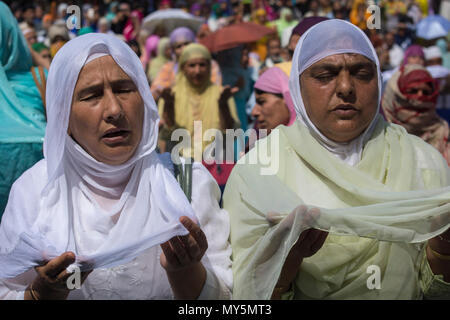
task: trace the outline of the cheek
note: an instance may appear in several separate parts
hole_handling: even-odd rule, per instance
[[[91,109],[89,110],[81,106],[76,106],[74,111],[71,113],[69,121],[69,130],[74,136],[76,140],[78,136],[84,136],[89,133],[96,132],[98,125],[96,120],[97,116],[95,110]]]
[[[261,113],[263,114],[265,121],[272,124],[272,123],[277,121],[277,117],[279,114],[277,107],[277,104],[273,102],[269,103],[266,103]]]
[[[131,99],[127,103],[129,107],[128,110],[129,110],[128,114],[130,115],[129,118],[131,126],[135,129],[136,133],[137,133],[136,138],[140,139],[142,135],[143,123],[144,116],[145,112],[145,108],[144,103],[141,97],[137,95]]]
[[[365,116],[370,118],[376,113],[378,104],[378,86],[373,84],[368,86],[363,86],[359,88],[359,92],[363,92],[363,94],[361,94],[361,106],[364,111]]]
[[[326,116],[327,112],[331,106],[332,99],[334,94],[334,84],[332,83],[326,85],[322,85],[313,83],[307,86],[306,86],[304,91],[302,92],[302,96],[306,111],[309,117],[315,120],[319,120]]]

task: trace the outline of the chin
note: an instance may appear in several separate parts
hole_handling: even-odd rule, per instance
[[[100,161],[109,165],[119,165],[124,163],[131,159],[134,154],[134,150],[131,151],[130,148],[117,148],[117,149],[107,152],[103,153]]]

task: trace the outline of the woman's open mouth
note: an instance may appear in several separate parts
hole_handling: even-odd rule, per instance
[[[130,133],[130,131],[122,129],[111,129],[113,130],[108,130],[102,137],[102,139],[105,143],[110,144],[115,144],[123,142],[129,137]]]

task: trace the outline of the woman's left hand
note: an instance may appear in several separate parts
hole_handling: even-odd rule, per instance
[[[183,215],[180,219],[180,221],[189,232],[189,234],[185,236],[177,236],[162,244],[161,245],[163,252],[161,255],[160,259],[162,267],[168,272],[174,273],[172,272],[183,271],[191,267],[200,262],[208,247],[206,236],[197,224],[187,217]]]

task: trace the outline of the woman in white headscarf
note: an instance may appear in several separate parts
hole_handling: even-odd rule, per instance
[[[155,152],[159,118],[156,106],[148,87],[146,76],[137,57],[126,44],[112,36],[101,34],[88,34],[70,41],[56,55],[49,72],[46,95],[48,122],[44,144],[44,159],[23,174],[13,186],[0,228],[0,299],[162,299],[179,298],[190,299],[229,298],[231,282],[230,250],[228,243],[228,215],[218,207],[219,190],[212,177],[200,164],[194,163],[192,170],[193,189],[190,204],[173,175],[173,163]],[[83,285],[75,290],[67,282],[73,271]]]
[[[437,297],[441,298],[450,296],[450,231],[450,177],[448,165],[438,151],[418,138],[407,133],[402,127],[385,122],[378,114],[381,95],[381,80],[379,63],[374,49],[365,34],[355,26],[343,20],[328,20],[315,25],[301,38],[295,50],[289,85],[298,120],[290,126],[278,126],[267,138],[259,140],[251,151],[234,167],[227,184],[224,196],[224,208],[229,212],[231,223],[230,237],[233,253],[234,298],[286,299],[412,299]],[[268,156],[259,161],[260,154]]]

